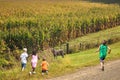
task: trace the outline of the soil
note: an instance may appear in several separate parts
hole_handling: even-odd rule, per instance
[[[69,74],[62,76],[50,79],[46,79],[49,80],[120,80],[120,60],[116,60],[114,61],[108,61],[110,62],[106,61],[105,64],[105,69],[103,72],[100,68],[100,65],[95,66],[87,67],[84,68],[79,70],[80,71],[74,72],[76,73]]]

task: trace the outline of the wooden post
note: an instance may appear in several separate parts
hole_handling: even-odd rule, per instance
[[[66,52],[68,55],[69,51],[69,43],[66,43]]]
[[[82,50],[82,43],[80,43],[79,47],[80,45],[79,50]]]

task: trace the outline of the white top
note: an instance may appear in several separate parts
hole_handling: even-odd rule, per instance
[[[20,56],[22,64],[23,63],[27,63],[27,59],[28,55],[26,52],[23,52]]]

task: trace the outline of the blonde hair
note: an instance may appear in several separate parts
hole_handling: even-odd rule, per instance
[[[27,52],[27,48],[23,48],[24,51]]]

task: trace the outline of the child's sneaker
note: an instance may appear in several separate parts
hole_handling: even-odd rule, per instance
[[[34,70],[33,74],[37,73],[35,72]]]
[[[46,71],[46,75],[48,75],[48,71]]]
[[[44,73],[41,74],[44,75]]]
[[[23,66],[22,71],[24,71],[24,67]]]
[[[104,67],[103,65],[101,70],[104,71]]]
[[[29,72],[29,75],[32,75],[32,72]]]

